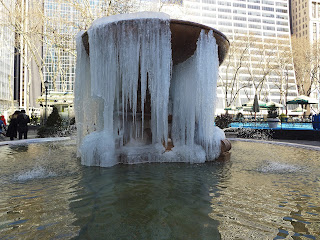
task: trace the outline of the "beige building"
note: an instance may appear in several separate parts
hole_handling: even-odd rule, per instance
[[[291,28],[292,36],[299,38],[305,38],[309,40],[311,44],[318,44],[320,37],[320,0],[291,0]],[[312,79],[311,82],[313,82],[310,97],[318,99],[320,105],[320,71],[318,74],[319,77],[316,77],[316,80]],[[316,105],[313,105],[314,109],[316,109]],[[319,110],[319,104],[318,107]]]
[[[286,0],[249,0],[245,1],[237,0],[185,0],[184,5],[187,14],[190,20],[211,26],[225,34],[231,42],[231,47],[229,51],[229,56],[220,67],[220,77],[221,83],[218,89],[218,109],[222,110],[230,105],[233,106],[239,106],[253,99],[256,93],[260,100],[267,101],[281,102],[283,105],[288,100],[292,99],[298,95],[293,64],[291,48],[289,8],[289,2]],[[289,114],[291,109],[288,105]]]

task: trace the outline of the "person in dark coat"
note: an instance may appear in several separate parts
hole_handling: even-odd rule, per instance
[[[11,138],[10,139],[10,140],[14,140],[14,138],[17,138],[17,131],[18,123],[17,118],[20,113],[20,111],[15,111],[13,115],[11,116],[10,123],[7,130],[6,136]]]
[[[25,110],[21,110],[21,112],[18,116],[17,118],[18,128],[19,136],[19,140],[22,139],[22,135],[24,135],[24,139],[27,139],[28,127],[28,123],[30,123],[30,119],[28,115],[26,115]]]

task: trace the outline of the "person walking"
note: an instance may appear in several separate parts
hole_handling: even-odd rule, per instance
[[[10,140],[14,140],[14,138],[17,138],[17,118],[20,113],[20,111],[15,111],[10,118],[10,122],[7,130],[6,136],[11,138],[10,139]]]
[[[24,137],[24,139],[27,139],[28,127],[28,123],[30,123],[30,119],[28,115],[26,115],[25,110],[21,110],[21,113],[18,115],[17,120],[19,136],[19,140],[22,139],[22,134]]]
[[[4,123],[1,119],[0,117],[0,140],[3,140],[5,135],[5,132],[4,134],[5,127]]]
[[[3,122],[5,126],[7,125],[4,115],[3,116],[0,112],[0,118]]]

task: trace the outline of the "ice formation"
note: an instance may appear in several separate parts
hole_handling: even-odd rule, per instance
[[[214,117],[217,79],[219,66],[217,45],[213,36],[212,32],[206,33],[202,30],[197,43],[197,49],[193,56],[186,61],[176,66],[172,66],[172,60],[170,20],[168,15],[161,13],[139,13],[118,15],[100,19],[94,22],[88,31],[90,51],[89,57],[85,50],[82,40],[83,31],[77,35],[77,60],[75,90],[75,107],[78,137],[78,151],[83,165],[109,167],[121,162],[130,164],[144,162],[202,162],[215,159],[220,153],[220,141],[225,138],[223,131],[213,125]],[[174,147],[170,151],[166,151],[168,139],[172,139]],[[168,118],[172,114],[172,123],[168,124]]]

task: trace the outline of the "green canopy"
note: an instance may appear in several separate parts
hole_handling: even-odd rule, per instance
[[[267,107],[265,102],[260,100],[258,100],[258,104],[260,108],[266,108]],[[252,100],[247,103],[241,105],[243,106],[246,107],[253,107],[254,101],[255,100]]]
[[[229,106],[229,107],[224,108],[224,110],[235,110],[237,109],[233,106]]]
[[[318,103],[317,100],[304,95],[302,95],[297,97],[292,100],[287,101],[286,103],[289,104],[316,104]]]
[[[282,104],[271,101],[270,101],[266,103],[267,108],[275,107],[276,108],[283,108],[284,106]]]

